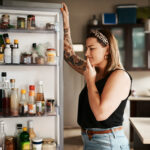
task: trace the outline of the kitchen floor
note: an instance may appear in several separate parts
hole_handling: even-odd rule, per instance
[[[68,128],[64,129],[64,150],[83,150],[83,145],[81,137],[81,129],[79,128]],[[129,149],[132,150],[134,149]]]
[[[83,145],[81,137],[81,129],[79,128],[68,128],[64,129],[64,150],[83,150]]]

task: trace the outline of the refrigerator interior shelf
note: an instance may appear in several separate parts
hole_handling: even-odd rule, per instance
[[[29,29],[31,30],[27,29],[0,29],[0,32],[12,32],[16,33],[14,32],[19,33],[45,33],[43,34],[49,33],[47,34],[51,33],[55,33],[57,31],[54,29],[48,29],[50,30],[44,29]]]
[[[46,117],[53,116],[57,116],[57,115],[56,111],[49,114],[45,113],[44,115],[38,116],[39,115],[32,116],[26,115],[28,116],[0,116],[0,118],[17,118],[30,117]]]
[[[56,66],[57,64],[58,63],[55,63],[51,64],[0,64],[0,66]]]

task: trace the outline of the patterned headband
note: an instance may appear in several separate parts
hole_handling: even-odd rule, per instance
[[[92,33],[100,40],[106,45],[110,44],[109,43],[108,40],[105,35],[104,35],[100,32],[97,30],[93,30],[92,28],[91,33]]]

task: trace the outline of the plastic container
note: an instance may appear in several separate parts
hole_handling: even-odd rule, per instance
[[[47,138],[43,139],[43,141],[42,150],[56,150],[56,144],[54,140],[50,138]]]
[[[117,6],[117,9],[116,9],[118,17],[118,23],[121,24],[135,24],[136,22],[136,5],[121,5]]]
[[[32,142],[33,150],[42,150],[42,139],[40,138],[34,138],[33,140],[32,138]]]

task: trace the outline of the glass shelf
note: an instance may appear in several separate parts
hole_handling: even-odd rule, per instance
[[[53,112],[49,114],[45,113],[44,115],[38,116],[39,115],[32,116],[26,115],[28,116],[0,116],[0,118],[20,118],[33,117],[46,117],[53,116],[57,116],[56,110],[55,112]]]
[[[29,29],[31,30],[27,29],[0,29],[0,32],[12,32],[16,33],[14,32],[19,33],[54,33],[57,31],[54,29],[48,29],[50,30],[42,29],[31,29],[33,30]]]
[[[56,66],[58,64],[56,63],[52,64],[0,64],[0,66]]]

